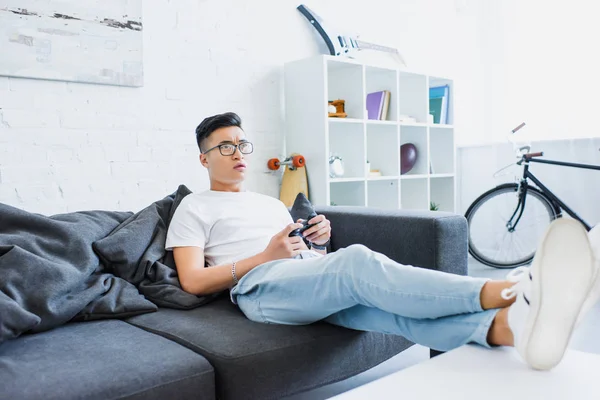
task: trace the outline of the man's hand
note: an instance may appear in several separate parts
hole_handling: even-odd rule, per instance
[[[330,221],[326,219],[324,215],[320,214],[308,221],[309,224],[318,224],[303,232],[304,237],[312,243],[319,245],[323,245],[328,242],[331,235],[331,226]]]
[[[266,249],[262,253],[265,262],[287,258],[292,258],[299,254],[301,250],[308,250],[306,245],[300,236],[289,237],[289,234],[295,229],[302,227],[302,224],[298,223],[292,223],[287,226],[279,233],[272,237]]]

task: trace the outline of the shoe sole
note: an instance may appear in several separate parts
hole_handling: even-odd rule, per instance
[[[588,237],[592,251],[593,260],[594,276],[588,297],[584,303],[574,329],[578,327],[586,317],[592,307],[597,303],[600,298],[600,273],[599,275],[600,267],[600,224],[588,232]]]
[[[549,370],[561,361],[568,346],[574,327],[591,286],[593,276],[593,257],[586,231],[577,221],[565,219],[554,220],[547,230],[531,267],[533,293],[537,294],[537,299],[529,299],[531,308],[524,329],[524,338],[522,355],[531,367],[541,370]]]

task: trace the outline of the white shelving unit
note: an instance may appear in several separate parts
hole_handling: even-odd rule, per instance
[[[305,156],[311,202],[316,205],[351,205],[395,209],[399,208],[429,210],[431,202],[435,202],[441,211],[456,212],[456,157],[453,122],[453,81],[401,69],[392,69],[329,56],[328,55],[286,63],[284,70],[285,87],[286,153],[299,153]],[[428,124],[429,104],[429,86],[450,85],[449,108],[449,125]],[[366,119],[366,94],[386,89],[391,92],[388,119],[384,121]],[[419,152],[416,163],[409,173],[401,174],[400,145],[413,142]],[[344,99],[347,118],[328,118],[327,100]],[[329,178],[329,155],[337,155],[342,158],[345,172],[342,178]],[[367,169],[367,160],[372,168],[380,170],[383,176],[369,176]],[[400,122],[399,117],[408,115],[417,119],[415,123]]]

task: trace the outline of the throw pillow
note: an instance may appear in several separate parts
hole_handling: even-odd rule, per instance
[[[306,196],[302,193],[299,193],[296,198],[292,207],[290,213],[294,222],[297,222],[298,219],[302,219],[309,220],[317,215],[313,206]]]

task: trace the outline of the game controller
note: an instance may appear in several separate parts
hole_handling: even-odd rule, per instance
[[[303,237],[302,233],[308,229],[318,224],[319,223],[309,224],[308,221],[310,220],[316,216],[318,216],[315,214],[310,214],[307,219],[301,219],[300,221],[303,225],[303,226],[292,231],[288,236],[290,237],[297,236],[301,236],[307,245],[308,245],[308,243],[307,239]]]

